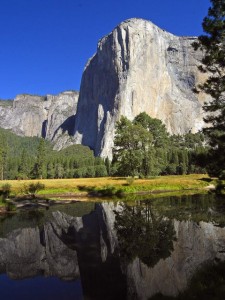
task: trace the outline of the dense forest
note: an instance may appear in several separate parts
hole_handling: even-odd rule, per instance
[[[0,129],[0,179],[10,179],[43,178],[70,178],[107,176],[106,168],[103,160],[98,157],[94,157],[93,152],[87,147],[80,145],[74,145],[60,151],[54,151],[53,146],[50,142],[40,138],[34,137],[21,137],[14,134],[8,130]]]
[[[207,151],[202,134],[187,134],[183,136],[170,136],[160,120],[152,118],[145,113],[141,113],[131,122],[123,116],[117,124],[115,142],[115,146],[113,150],[113,159],[111,163],[108,158],[104,159],[94,156],[93,152],[88,147],[81,145],[74,145],[59,151],[54,151],[53,146],[50,142],[40,138],[34,137],[21,137],[14,134],[10,130],[0,129],[0,179],[6,179],[49,178],[72,178],[91,177],[116,176],[133,176],[146,177],[158,175],[174,174],[204,173],[204,158]]]

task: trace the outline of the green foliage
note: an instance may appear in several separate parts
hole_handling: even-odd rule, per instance
[[[45,189],[45,185],[39,182],[35,183],[32,183],[28,185],[24,184],[22,189],[21,192],[21,193],[26,194],[32,194],[35,198],[35,195],[37,192],[42,190]]]
[[[97,165],[93,168],[95,168],[95,176],[93,177],[106,177],[108,175],[107,170],[107,166],[105,165]],[[110,173],[110,170],[109,171]]]
[[[60,151],[54,151],[50,142],[40,138],[22,137],[17,136],[8,130],[0,129],[0,179],[27,179],[31,178],[36,179],[47,178],[51,179],[58,178],[98,177],[107,176],[107,168],[103,160],[98,157],[94,157],[93,152],[88,147],[81,145],[74,145]]]
[[[105,165],[107,174],[110,175],[111,175],[111,163],[108,157],[105,159]]]
[[[43,179],[41,178],[46,178],[45,168],[46,166],[46,155],[45,140],[41,138],[40,141],[39,146],[38,144],[37,155],[36,162],[34,166],[33,172],[34,178],[38,178]]]
[[[151,133],[140,124],[129,121],[126,117],[122,117],[120,121],[117,124],[116,129],[116,133],[114,143],[115,145],[113,150],[114,154],[114,158],[119,164],[118,171],[120,175],[127,176],[136,176],[143,172],[148,173],[150,166],[149,159],[151,154],[153,137]]]
[[[207,149],[204,145],[204,136],[201,134],[193,134],[189,133],[183,136],[178,135],[170,136],[167,132],[165,127],[160,120],[154,119],[149,116],[145,113],[141,113],[135,118],[133,122],[124,117],[117,123],[114,143],[115,145],[113,151],[113,164],[111,167],[111,174],[116,174],[120,176],[134,176],[145,177],[161,175],[180,175],[192,173],[204,173],[205,171],[204,166]]]
[[[11,191],[11,185],[8,183],[4,184],[3,184],[1,188],[1,189],[3,193],[4,194],[8,196],[9,196],[9,195]]]
[[[5,201],[9,196],[11,192],[11,185],[7,183],[6,183],[2,185],[0,191],[0,201],[1,203],[5,203]]]
[[[224,154],[225,142],[225,75],[224,71],[225,65],[225,3],[221,0],[211,0],[211,6],[208,11],[208,16],[205,17],[202,24],[205,35],[200,36],[197,42],[193,44],[195,49],[200,49],[204,51],[204,55],[200,69],[203,72],[208,72],[209,75],[207,79],[203,84],[199,86],[200,89],[211,96],[213,100],[205,104],[203,108],[207,112],[207,116],[204,121],[208,123],[208,127],[203,130],[208,140],[209,145],[211,146],[208,157],[207,168],[208,173],[213,176],[220,176],[221,171],[225,169],[225,158]]]
[[[136,116],[134,120],[134,124],[139,124],[151,133],[153,138],[152,141],[154,147],[159,148],[164,147],[168,142],[169,135],[164,124],[158,119],[154,118],[152,118],[147,114],[144,112]]]

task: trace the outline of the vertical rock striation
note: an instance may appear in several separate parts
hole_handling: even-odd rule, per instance
[[[140,19],[130,19],[117,26],[110,34],[99,41],[96,54],[88,61],[83,74],[77,111],[75,127],[75,142],[90,146],[94,150],[95,154],[104,157],[112,157],[113,140],[115,129],[115,124],[122,114],[132,120],[138,114],[144,111],[151,116],[162,120],[170,133],[181,134],[191,131],[195,132],[202,128],[203,120],[202,105],[204,101],[208,100],[205,94],[195,94],[192,90],[194,86],[202,81],[206,75],[201,74],[197,67],[202,56],[202,52],[195,52],[191,45],[195,39],[194,37],[177,37],[159,28],[150,22]]]
[[[24,94],[22,95],[18,95],[12,103],[7,100],[7,104],[1,101],[0,106],[0,127],[7,129],[11,129],[15,133],[22,136],[36,136],[45,138],[54,141],[58,139],[64,131],[71,135],[74,129],[74,120],[77,106],[78,96],[79,96],[78,92],[66,91],[55,96],[51,95],[48,95],[44,97]],[[60,148],[60,143],[58,143],[58,148]]]

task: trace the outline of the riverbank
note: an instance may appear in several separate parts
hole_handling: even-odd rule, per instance
[[[7,183],[11,185],[11,195],[19,195],[23,194],[25,187],[31,184],[39,183],[44,184],[45,188],[37,193],[40,195],[63,194],[71,193],[81,195],[97,191],[108,189],[112,189],[126,193],[165,190],[176,190],[178,191],[186,189],[203,189],[213,182],[206,174],[193,174],[189,175],[185,175],[177,176],[179,175],[153,177],[148,179],[139,179],[116,177],[93,178],[65,179],[19,180],[0,181],[0,188]]]
[[[6,184],[10,186],[10,197],[13,201],[28,200],[32,200],[33,195],[29,195],[24,198],[28,186],[32,184],[33,185],[39,183],[43,185],[43,189],[35,193],[35,199],[39,198],[41,200],[70,201],[70,200],[77,201],[81,201],[94,200],[95,198],[118,197],[124,197],[130,195],[134,195],[138,196],[151,194],[152,195],[163,193],[176,193],[192,191],[198,192],[203,191],[208,188],[213,188],[213,182],[206,174],[190,174],[192,175],[172,176],[161,176],[144,179],[140,179],[115,177],[93,178],[65,179],[54,179],[32,180],[24,180],[0,181],[0,189]]]
[[[188,189],[190,190],[176,191],[164,191],[146,192],[128,193],[121,196],[97,196],[86,194],[81,195],[75,194],[48,195],[48,198],[44,195],[38,195],[34,198],[26,195],[14,198],[9,198],[5,200],[5,205],[0,208],[0,214],[11,213],[15,212],[20,209],[41,208],[49,208],[56,205],[62,205],[73,204],[79,202],[85,202],[116,201],[114,202],[121,201],[129,203],[134,203],[134,201],[138,201],[160,199],[171,197],[175,197],[188,196],[207,194],[209,190],[205,189],[199,190]]]

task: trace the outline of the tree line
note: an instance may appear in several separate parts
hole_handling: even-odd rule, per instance
[[[5,129],[0,129],[0,179],[8,179],[49,178],[47,179],[62,178],[100,177],[107,176],[133,176],[146,177],[158,175],[176,174],[202,173],[206,171],[199,163],[199,157],[204,155],[207,150],[204,145],[204,140],[202,134],[187,134],[183,136],[170,136],[165,127],[160,120],[152,118],[145,113],[140,113],[132,122],[123,116],[116,126],[115,145],[113,152],[113,159],[111,162],[107,157],[104,161],[101,157],[95,157],[93,153],[88,147],[81,145],[72,145],[60,151],[54,151],[51,143],[43,139],[35,137],[20,137]]]
[[[67,178],[94,177],[107,176],[107,170],[103,159],[94,156],[93,152],[88,147],[81,145],[73,145],[60,151],[53,150],[53,145],[48,141],[41,138],[33,137],[21,137],[14,134],[8,130],[0,129],[0,180],[11,179],[42,179]]]

